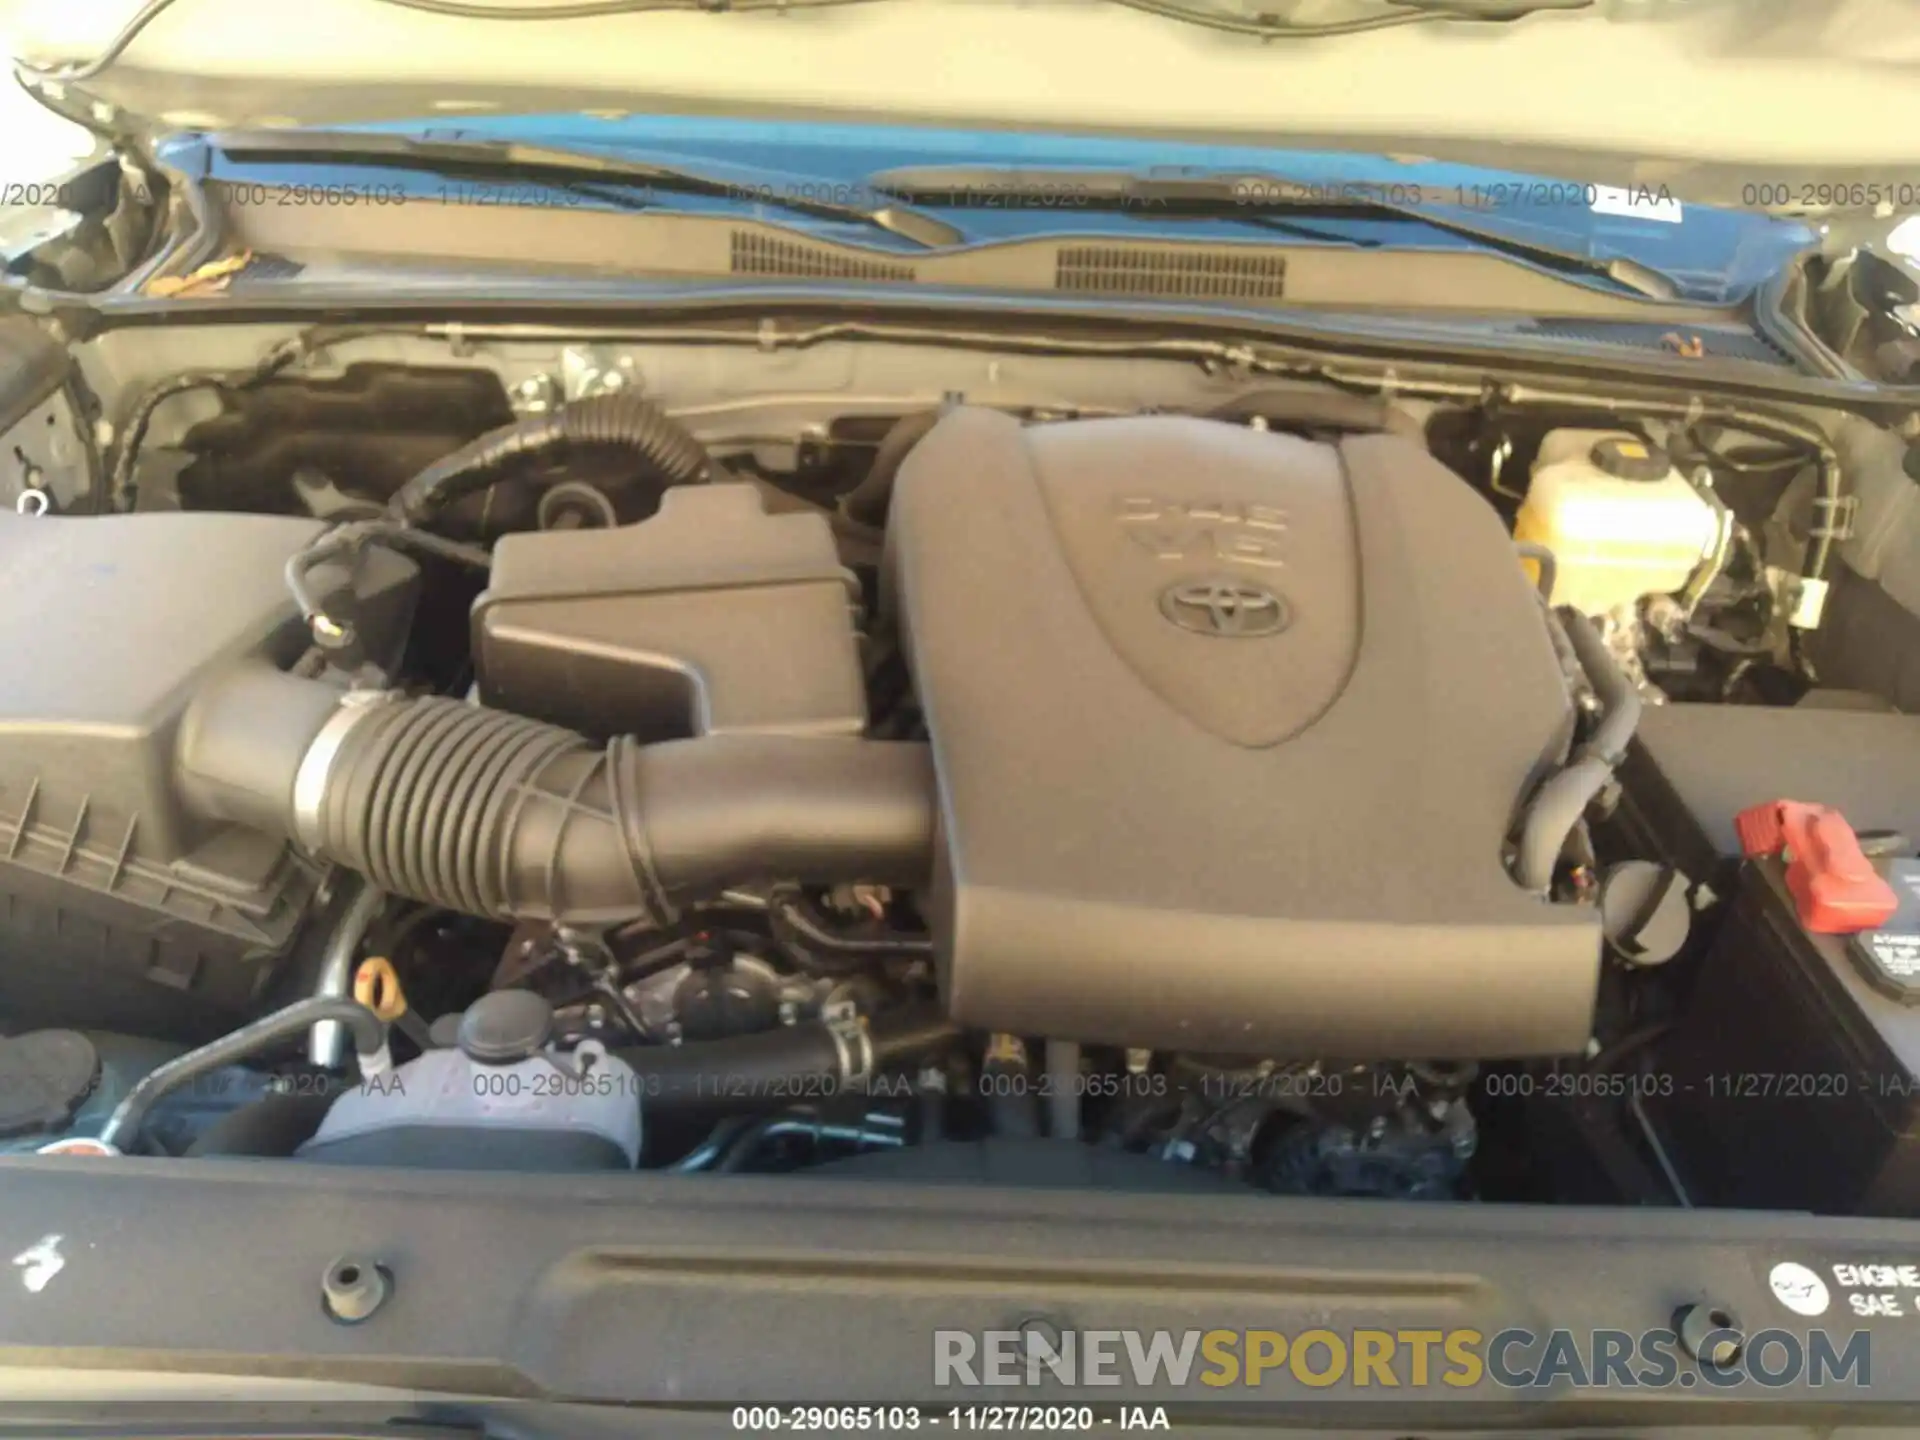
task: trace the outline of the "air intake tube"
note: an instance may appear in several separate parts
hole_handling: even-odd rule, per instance
[[[382,890],[479,916],[594,927],[640,920],[670,924],[683,905],[736,885],[783,878],[818,884],[857,879],[911,886],[925,884],[931,869],[935,787],[929,750],[921,744],[783,736],[715,736],[645,745],[623,738],[600,747],[571,731],[445,698],[341,697],[315,681],[255,670],[207,691],[189,714],[178,751],[183,793],[201,812],[290,836],[307,850],[361,872]]]

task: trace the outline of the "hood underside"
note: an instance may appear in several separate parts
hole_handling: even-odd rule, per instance
[[[886,0],[735,14],[656,9],[567,20],[520,0],[511,20],[435,13],[385,0],[334,0],[282,10],[264,27],[251,0],[176,0],[150,21],[112,66],[81,80],[30,80],[57,103],[125,131],[321,123],[532,110],[701,113],[1101,132],[1392,152],[1613,185],[1662,187],[1678,198],[1752,208],[1859,211],[1831,188],[1864,181],[1887,187],[1885,214],[1920,208],[1899,198],[1920,188],[1920,12],[1903,0],[1640,0],[1618,0],[1501,23],[1431,20],[1339,37],[1258,37],[1103,0]],[[16,49],[34,66],[56,72],[99,56],[139,7],[32,0],[15,18]],[[1328,7],[1391,9],[1372,0],[1310,0],[1286,14],[1304,22]],[[1785,181],[1792,193],[1757,192]]]

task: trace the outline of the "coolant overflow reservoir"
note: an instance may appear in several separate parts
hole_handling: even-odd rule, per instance
[[[1570,429],[1551,432],[1543,440],[1515,528],[1515,539],[1543,544],[1553,551],[1559,566],[1552,602],[1597,616],[1649,596],[1682,590],[1717,541],[1718,514],[1657,446],[1627,433]]]
[[[457,1169],[502,1169],[551,1172],[631,1168],[638,1162],[642,1138],[639,1076],[628,1065],[599,1045],[585,1044],[565,1054],[552,1048],[553,1012],[546,999],[525,991],[496,991],[481,998],[461,1016],[455,1048],[433,1048],[387,1075],[342,1093],[328,1109],[315,1135],[296,1151],[301,1159],[335,1163]]]

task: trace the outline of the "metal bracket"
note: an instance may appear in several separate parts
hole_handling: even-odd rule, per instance
[[[1859,498],[1854,495],[1831,496],[1819,495],[1814,498],[1815,513],[1814,522],[1809,533],[1813,538],[1843,541],[1852,538],[1859,507]]]
[[[569,346],[562,351],[560,382],[564,398],[570,401],[597,395],[641,390],[643,386],[632,355],[603,347]]]

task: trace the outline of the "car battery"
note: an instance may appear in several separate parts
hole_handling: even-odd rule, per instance
[[[1891,886],[1897,909],[1873,928],[1850,934],[1818,933],[1803,917],[1820,913],[1804,882],[1790,882],[1787,860],[1769,855],[1745,862],[1735,900],[1704,959],[1686,1014],[1660,1041],[1645,1095],[1648,1116],[1693,1204],[1802,1209],[1837,1214],[1920,1216],[1920,860],[1879,860],[1875,867]]]

